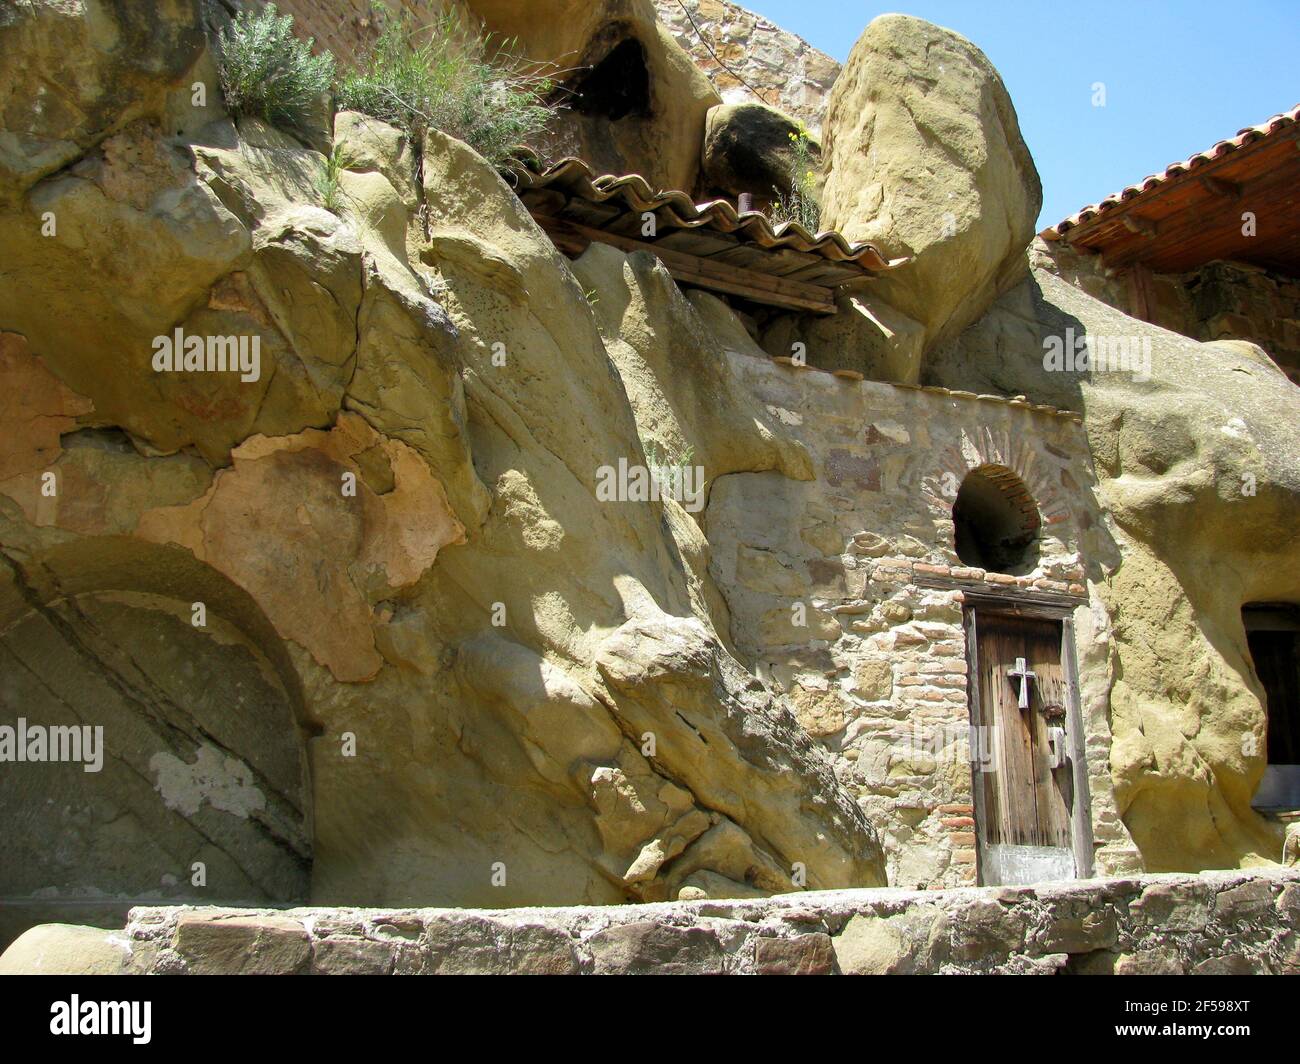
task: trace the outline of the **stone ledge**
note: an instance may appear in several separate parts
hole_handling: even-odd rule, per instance
[[[1033,973],[1124,974],[1220,972],[1300,974],[1300,871],[1282,869],[1136,876],[1021,887],[970,887],[936,891],[873,889],[797,893],[772,898],[498,910],[326,908],[239,910],[186,907],[152,907],[132,909],[125,932],[61,929],[78,937],[101,936],[125,952],[121,970],[135,974],[237,973],[396,974],[716,974]],[[21,937],[0,960],[0,971],[25,971],[28,936],[50,956],[49,940],[61,927],[51,924]]]

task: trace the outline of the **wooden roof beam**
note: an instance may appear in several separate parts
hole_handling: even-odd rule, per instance
[[[1267,172],[1255,179],[1240,185],[1240,198],[1232,202],[1222,199],[1204,200],[1199,210],[1184,210],[1165,219],[1154,236],[1107,249],[1104,241],[1098,241],[1105,265],[1114,268],[1126,267],[1139,260],[1150,261],[1189,241],[1204,240],[1220,227],[1225,231],[1239,231],[1241,225],[1240,212],[1245,209],[1261,212],[1277,202],[1276,197],[1294,194],[1296,174],[1294,166]],[[1293,215],[1287,210],[1276,210],[1274,218],[1285,224]],[[1129,215],[1114,216],[1115,212],[1111,212],[1110,222],[1123,222]],[[1242,251],[1251,251],[1252,247],[1244,247]]]
[[[1235,150],[1203,163],[1190,170],[1170,177],[1154,187],[1108,209],[1099,211],[1090,218],[1069,227],[1060,237],[1069,245],[1087,250],[1097,250],[1089,245],[1091,234],[1111,221],[1117,221],[1120,212],[1140,206],[1158,206],[1163,198],[1193,182],[1203,182],[1208,179],[1223,180],[1213,176],[1221,170],[1236,168],[1254,163],[1253,155],[1277,151],[1279,160],[1284,160],[1287,141],[1296,149],[1300,149],[1300,123],[1270,136],[1250,142]],[[1242,182],[1225,182],[1236,185],[1239,194],[1244,194],[1246,190]],[[1265,173],[1246,183],[1252,185],[1266,177]]]

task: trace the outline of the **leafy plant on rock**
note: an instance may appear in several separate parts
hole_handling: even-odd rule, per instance
[[[324,169],[316,184],[324,208],[334,214],[338,214],[342,205],[341,173],[353,163],[353,157],[346,145],[340,142],[334,145],[330,154],[325,157]]]
[[[551,80],[530,71],[527,62],[510,53],[510,41],[493,50],[492,40],[469,31],[454,13],[444,12],[426,27],[414,28],[406,16],[387,18],[380,37],[362,58],[358,69],[345,75],[339,89],[341,107],[366,113],[406,131],[419,144],[428,130],[435,129],[468,143],[494,165],[501,166],[512,160],[518,148],[546,129],[556,108],[547,101],[552,89]]]
[[[811,232],[817,233],[820,223],[820,206],[816,197],[817,165],[812,139],[806,128],[800,123],[798,130],[789,134],[791,145],[791,162],[789,168],[789,192],[774,188],[775,198],[768,210],[769,219],[776,225],[792,221],[798,223]]]
[[[268,4],[263,13],[241,12],[220,35],[219,75],[227,106],[233,114],[255,116],[278,125],[300,125],[305,123],[322,95],[330,91],[335,73],[334,57],[330,53],[312,54],[312,40],[303,41],[293,35],[293,16],[280,16],[275,4]]]

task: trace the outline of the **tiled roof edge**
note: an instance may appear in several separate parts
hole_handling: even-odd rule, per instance
[[[851,243],[840,233],[833,231],[812,233],[794,220],[774,227],[764,213],[756,211],[741,213],[727,200],[719,199],[698,204],[684,191],[653,189],[642,175],[596,175],[586,163],[576,157],[568,157],[541,168],[531,164],[513,169],[507,176],[520,191],[543,189],[556,185],[566,185],[594,203],[619,198],[635,211],[655,211],[668,207],[683,228],[707,227],[723,232],[739,232],[762,247],[774,249],[788,248],[805,253],[817,254],[831,261],[853,263],[873,273],[893,269],[911,260],[906,257],[887,259],[876,245],[868,242]]]
[[[1059,240],[1070,230],[1102,214],[1166,184],[1171,180],[1216,160],[1247,145],[1272,136],[1300,122],[1300,103],[1287,110],[1273,116],[1262,123],[1241,129],[1235,137],[1218,142],[1208,149],[1197,153],[1184,160],[1170,164],[1166,169],[1084,208],[1053,226],[1044,229],[1039,235],[1048,240]]]

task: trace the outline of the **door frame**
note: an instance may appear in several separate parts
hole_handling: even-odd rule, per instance
[[[1067,739],[1074,796],[1071,818],[1071,837],[1077,879],[1088,879],[1094,876],[1094,854],[1091,805],[1086,756],[1086,745],[1080,701],[1073,618],[1074,603],[1050,603],[1037,599],[1028,600],[1011,592],[1003,594],[966,592],[963,605],[963,625],[966,642],[968,705],[972,727],[982,721],[979,685],[978,616],[1010,616],[1059,622],[1061,629],[1061,664],[1065,682]],[[977,857],[977,880],[982,886],[986,859],[986,815],[983,781],[976,776],[976,761],[971,761],[971,778]]]

